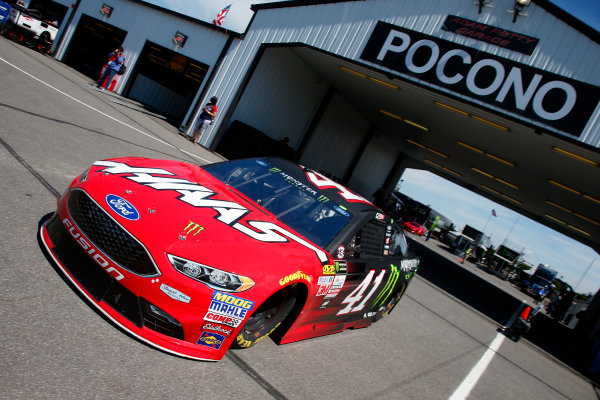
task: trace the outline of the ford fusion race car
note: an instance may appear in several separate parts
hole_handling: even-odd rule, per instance
[[[367,326],[388,314],[400,299],[418,267],[419,260],[408,248],[402,229],[371,203],[339,184],[309,169],[281,159],[264,158],[239,160],[201,166],[175,161],[135,158],[122,158],[95,162],[87,171],[75,178],[65,194],[59,198],[57,211],[41,223],[40,239],[51,260],[89,301],[111,320],[140,340],[170,353],[199,360],[220,360],[230,347],[250,347],[270,335],[280,344]]]

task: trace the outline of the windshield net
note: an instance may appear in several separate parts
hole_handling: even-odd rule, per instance
[[[325,248],[352,218],[351,212],[344,207],[335,203],[330,199],[306,184],[291,176],[279,168],[262,160],[242,160],[204,166],[202,168],[223,182],[239,191],[275,216],[283,223],[321,247]]]

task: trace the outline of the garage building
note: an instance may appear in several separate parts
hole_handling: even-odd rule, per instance
[[[406,168],[426,169],[599,250],[600,246],[600,34],[546,0],[425,0],[421,1],[377,0],[333,1],[302,0],[254,5],[255,14],[245,33],[239,34],[139,1],[131,0],[58,2],[68,7],[55,48],[57,58],[95,79],[106,53],[122,42],[128,68],[114,90],[163,114],[189,135],[202,107],[212,95],[219,97],[217,117],[199,143],[228,157],[273,154],[285,156],[320,171],[369,198],[380,187],[392,189]]]

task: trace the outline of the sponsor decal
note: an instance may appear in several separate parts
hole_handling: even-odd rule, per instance
[[[337,249],[337,258],[340,259],[344,259],[345,257],[346,250],[344,246],[342,245],[340,245]]]
[[[409,272],[416,268],[419,264],[419,260],[417,259],[402,259],[400,269],[404,272]]]
[[[336,297],[339,293],[343,287],[344,283],[345,283],[346,275],[336,275],[332,284],[326,296],[326,299],[332,299]]]
[[[178,290],[171,287],[163,283],[163,284],[160,285],[160,290],[162,291],[170,297],[175,300],[180,301],[185,303],[189,303],[191,299],[191,297],[186,295]]]
[[[246,316],[248,311],[252,310],[254,302],[224,293],[215,291],[213,294],[211,303],[209,307],[209,311],[217,313],[221,315],[237,318],[243,320]]]
[[[347,262],[342,260],[338,260],[334,261],[335,268],[335,272],[338,273],[347,273]]]
[[[378,220],[383,220],[385,219],[385,215],[380,213],[377,213],[375,217]]]
[[[242,319],[235,318],[217,313],[209,311],[205,315],[203,319],[206,321],[213,322],[226,325],[234,328],[238,327],[241,323]]]
[[[410,77],[459,96],[469,98],[492,107],[497,107],[522,119],[542,127],[576,136],[580,136],[598,104],[600,97],[600,89],[596,86],[539,69],[446,40],[379,21],[373,31],[360,57],[364,61],[384,67],[405,77]]]
[[[443,30],[455,33],[467,37],[492,44],[528,55],[531,55],[539,42],[539,39],[510,31],[497,27],[485,24],[464,18],[448,15],[442,27]]]
[[[346,211],[346,210],[341,207],[337,206],[333,206],[334,210],[338,212],[340,214],[347,217],[351,215]]]
[[[210,332],[203,332],[199,339],[198,338],[197,344],[209,347],[215,350],[219,350],[225,339],[225,336]]]
[[[195,236],[199,233],[204,230],[204,227],[203,227],[196,223],[190,220],[188,224],[184,230],[182,231],[184,235],[190,235]]]
[[[399,271],[397,266],[391,264],[390,269],[391,271],[387,281],[384,287],[375,300],[371,309],[375,309],[380,306],[384,304],[391,294],[396,285],[397,282],[400,275]]]
[[[331,299],[329,298],[325,298],[323,302],[319,308],[319,309],[323,310],[324,309],[328,306],[331,301]]]
[[[258,241],[270,243],[286,243],[292,240],[314,251],[317,256],[322,263],[327,262],[328,258],[327,253],[304,239],[271,222],[265,221],[257,221],[247,220],[244,224],[240,222],[241,218],[250,212],[247,208],[233,201],[218,200],[213,198],[217,193],[197,183],[176,177],[172,172],[158,168],[133,167],[124,163],[109,161],[98,161],[93,164],[106,167],[103,172],[108,174],[119,175],[125,178],[157,190],[173,191],[179,194],[178,200],[197,208],[211,208],[216,212],[215,219]]]
[[[335,265],[329,265],[329,264],[323,266],[323,274],[326,275],[333,275],[336,273],[336,269]]]
[[[228,337],[232,334],[233,330],[233,328],[225,326],[218,324],[207,322],[205,322],[202,328],[205,332],[206,331],[216,332],[225,336]]]
[[[301,271],[297,271],[297,272],[291,274],[279,280],[280,285],[282,286],[291,282],[300,280],[304,280],[310,283],[311,281],[311,277]]]
[[[104,198],[107,204],[115,213],[124,218],[130,220],[139,220],[140,215],[136,208],[128,201],[124,199],[119,196],[113,194],[109,194]]]
[[[86,253],[91,256],[94,261],[115,279],[118,281],[123,279],[124,277],[120,272],[110,265],[107,259],[101,254],[98,251],[89,241],[87,241],[79,231],[68,218],[62,220],[65,227],[71,235],[75,241],[79,244]]]
[[[320,276],[318,279],[318,290],[316,295],[319,296],[325,296],[329,291],[330,290],[334,280],[334,276]]]

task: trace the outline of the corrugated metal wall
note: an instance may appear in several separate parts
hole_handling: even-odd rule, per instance
[[[300,161],[303,165],[332,174],[338,180],[344,177],[356,152],[360,150],[360,146],[364,137],[367,133],[369,126],[356,110],[349,105],[339,94],[334,95],[311,137],[310,141],[304,150]]]
[[[196,22],[178,17],[174,15],[162,12],[156,9],[144,6],[139,3],[125,0],[111,0],[110,5],[115,9],[109,19],[100,15],[100,9],[105,2],[101,0],[86,0],[81,2],[70,26],[64,32],[65,37],[60,48],[56,51],[56,58],[62,60],[82,13],[127,31],[127,35],[123,44],[125,56],[129,67],[127,72],[117,85],[116,92],[120,93],[146,42],[150,41],[170,49],[175,50],[173,38],[177,31],[181,32],[188,36],[185,46],[176,52],[207,64],[210,68],[208,72],[210,74],[228,38],[227,33],[214,29],[210,29]]]
[[[364,194],[368,199],[379,188],[383,186],[388,175],[393,168],[400,151],[386,139],[380,135],[375,135],[365,150],[363,155],[355,170],[355,173],[350,181],[349,186],[359,193]]]
[[[246,36],[228,56],[213,84],[213,90],[225,94],[223,106],[228,106],[240,84],[236,77],[244,76],[254,58],[261,43],[304,43],[334,54],[361,62],[359,56],[375,24],[380,20],[468,46],[544,70],[600,86],[600,46],[533,3],[526,10],[528,17],[519,17],[516,23],[512,23],[513,15],[505,11],[513,8],[515,0],[495,0],[493,9],[487,10],[480,15],[474,1],[456,0],[422,0],[417,2],[408,0],[373,0],[282,8],[264,9],[257,13]],[[542,39],[530,57],[489,44],[446,32],[439,29],[448,14],[480,21],[484,23],[501,27]],[[597,147],[600,143],[600,122],[597,118],[590,122],[580,140]],[[208,146],[214,136],[208,134],[203,144]]]
[[[267,49],[264,53],[229,122],[238,120],[258,129],[274,139],[279,140],[287,136],[290,140],[289,144],[292,148],[297,149],[308,126],[328,87],[326,83],[298,57],[294,53],[292,49]]]

